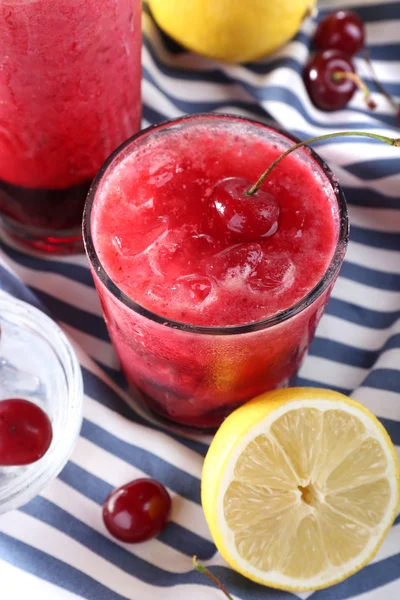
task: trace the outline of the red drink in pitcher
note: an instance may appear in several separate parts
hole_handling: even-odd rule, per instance
[[[84,220],[86,246],[109,332],[129,383],[143,395],[150,409],[174,422],[198,428],[214,428],[237,406],[260,393],[287,384],[297,370],[313,336],[344,256],[347,240],[347,212],[344,198],[329,170],[312,150],[302,149],[284,159],[253,198],[243,195],[273,160],[294,143],[290,138],[264,125],[234,116],[201,115],[185,118],[144,131],[120,148],[104,167],[90,193]]]
[[[1,0],[0,5],[0,215],[4,229],[18,239],[46,251],[72,251],[81,247],[80,227],[84,201],[92,179],[107,156],[120,144],[140,128],[141,110],[140,88],[141,72],[141,0]]]

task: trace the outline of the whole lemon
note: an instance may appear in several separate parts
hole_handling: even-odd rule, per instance
[[[149,0],[149,6],[156,21],[163,30],[178,42],[189,49],[205,56],[226,62],[245,62],[258,59],[272,52],[287,42],[297,33],[305,16],[315,8],[317,0]]]

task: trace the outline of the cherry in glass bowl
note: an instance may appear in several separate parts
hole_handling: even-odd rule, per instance
[[[21,506],[40,493],[44,486],[58,475],[70,457],[81,428],[83,391],[81,370],[73,348],[59,327],[47,316],[39,310],[0,291],[0,404],[13,399],[18,399],[32,403],[46,414],[51,423],[52,437],[50,446],[41,459],[26,465],[0,466],[0,514]]]

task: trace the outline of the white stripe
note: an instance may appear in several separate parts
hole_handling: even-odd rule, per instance
[[[350,240],[347,251],[346,257],[346,261],[365,267],[391,274],[400,274],[400,251],[382,249],[372,247],[362,244]]]
[[[398,198],[399,182],[399,178],[397,174],[373,180],[362,180],[338,165],[337,165],[332,168],[340,184],[344,186],[352,187],[367,190],[365,191],[371,190],[392,198]],[[322,157],[324,155],[324,146],[320,150],[317,148]],[[354,208],[351,204],[349,208]],[[351,195],[348,199],[351,201]],[[363,207],[358,210],[364,210]],[[394,147],[392,150],[395,151]]]
[[[215,589],[196,585],[181,585],[159,588],[155,582],[148,584],[129,574],[96,554],[65,534],[46,524],[26,514],[17,512],[12,512],[0,519],[0,531],[32,546],[67,564],[97,581],[111,590],[130,600],[152,600],[156,597],[161,596],[168,600],[175,600],[180,597],[197,598],[201,600],[215,600]],[[191,570],[191,560],[187,558],[187,571]]]
[[[222,102],[228,100],[231,102],[238,101],[244,101],[254,103],[254,98],[241,86],[237,82],[227,83],[221,83],[201,81],[194,79],[188,79],[186,80],[167,75],[158,69],[146,47],[144,47],[142,58],[143,65],[152,75],[156,83],[164,92],[173,97],[186,102]]]
[[[56,273],[43,271],[25,267],[17,262],[6,256],[7,261],[14,271],[26,285],[50,295],[79,309],[100,316],[102,315],[100,304],[96,290],[68,277]]]
[[[37,577],[34,575],[20,569],[15,566],[0,559],[0,569],[1,595],[4,600],[21,600],[25,599],[34,600],[61,600],[78,600],[84,598]]]
[[[203,459],[200,455],[189,448],[185,447],[166,433],[156,431],[135,423],[116,413],[90,397],[86,395],[84,414],[89,420],[122,441],[140,448],[164,459],[168,458],[168,462],[172,465],[184,471],[194,477],[200,480],[203,461]]]
[[[381,353],[379,357],[374,366],[374,368],[385,369],[398,369],[400,365],[400,348],[392,348]]]
[[[86,439],[81,437],[78,441],[76,448],[71,460],[80,467],[106,482],[114,488],[117,488],[125,484],[138,478],[149,477],[147,473],[131,465],[125,461],[104,450]],[[175,522],[189,530],[206,539],[211,541],[211,537],[202,512],[201,507],[194,502],[180,496],[173,491],[169,489],[169,492],[173,500],[173,507],[172,518]]]
[[[140,558],[162,569],[175,573],[182,573],[186,571],[183,563],[187,560],[187,556],[155,538],[147,543],[137,544],[125,544],[117,540],[111,536],[105,527],[102,517],[102,508],[96,503],[78,492],[60,480],[56,478],[40,495],[50,501],[98,533],[102,535],[131,554]]]
[[[382,45],[382,41],[386,44],[398,44],[399,40],[400,20],[391,19],[393,20],[380,20],[376,22],[370,22],[366,24],[366,37],[369,45]],[[379,5],[377,5],[377,14],[379,10]]]
[[[349,137],[345,143],[339,143],[333,139],[328,143],[311,145],[317,152],[323,154],[326,161],[332,162],[333,168],[336,172],[336,166],[346,167],[348,165],[353,165],[359,162],[370,161],[380,159],[399,160],[400,150],[383,143],[364,143],[363,138]]]
[[[371,562],[372,563],[376,563],[392,556],[394,556],[400,552],[400,524],[395,524],[397,525],[392,526],[387,535],[382,545],[377,554]]]
[[[114,488],[117,488],[129,482],[142,477],[150,477],[147,473],[131,465],[125,461],[104,450],[86,439],[81,437],[78,441],[76,448],[71,460],[80,467],[106,482]],[[177,523],[207,540],[212,540],[201,508],[198,504],[180,496],[172,490],[169,490],[173,503],[172,519]],[[134,436],[135,431],[132,427],[132,435]]]
[[[373,60],[373,69],[380,83],[391,83],[398,84],[400,80],[396,76],[400,69],[400,61],[393,61]],[[374,75],[364,57],[354,58],[357,72],[362,78],[373,79]],[[374,94],[375,94],[375,90],[371,90]],[[392,108],[392,115],[393,113],[393,106]]]
[[[352,223],[357,226],[362,228],[380,231],[386,233],[400,233],[400,210],[388,209],[382,209],[367,207],[349,206],[349,212]],[[399,184],[399,177],[396,176],[398,186]],[[397,187],[397,195],[399,192],[399,187]]]
[[[336,316],[325,313],[317,329],[317,337],[331,340],[362,350],[379,351],[389,338],[394,335],[400,333],[400,318],[391,327],[383,329],[375,329],[356,324]]]
[[[356,596],[351,596],[351,600],[398,600],[400,595],[400,583],[397,579],[383,586],[376,588],[370,590],[370,591],[355,595]],[[382,564],[382,569],[384,568]]]
[[[11,266],[8,261],[8,257],[0,250],[0,265],[10,273],[18,279],[18,276],[11,267]]]
[[[76,341],[85,352],[95,360],[112,369],[119,370],[119,363],[111,343],[107,342],[83,332],[59,320],[58,324],[70,337],[76,340]]]
[[[400,307],[400,292],[389,291],[376,288],[347,279],[340,275],[332,291],[332,297],[340,299],[360,307],[381,312],[393,312]]]
[[[362,386],[351,394],[353,398],[359,401],[378,417],[383,418],[400,421],[400,393],[393,392]]]
[[[144,103],[161,113],[170,119],[181,116],[183,112],[164,96],[160,90],[147,80],[143,78],[142,83],[142,87],[143,103]]]
[[[306,112],[307,116],[320,123],[322,133],[327,133],[331,130],[338,130],[334,126],[339,123],[348,122],[346,129],[351,129],[352,122],[369,124],[377,131],[388,127],[379,120],[379,114],[367,110],[361,94],[357,93],[352,100],[350,106],[364,110],[364,113],[355,112],[345,108],[332,112],[327,112],[320,110],[314,106],[309,97],[304,85],[303,79],[301,74],[288,67],[282,67],[267,74],[260,74],[239,66],[222,65],[222,70],[229,76],[240,80],[260,89],[260,91],[268,90],[268,86],[278,86],[286,89],[290,92],[295,92]],[[274,115],[278,123],[284,123],[286,128],[289,129],[287,121],[281,112],[285,111],[289,114],[292,110],[297,114],[297,109],[282,101],[271,101],[267,97],[261,102],[270,112],[274,110],[274,105],[279,105],[279,110]],[[393,114],[393,110],[388,106],[386,102],[382,102],[378,109],[385,114]],[[302,130],[318,130],[315,126],[306,121]],[[394,137],[398,137],[395,129],[389,129]],[[299,125],[293,122],[292,129],[299,129]]]
[[[337,386],[350,389],[355,389],[360,385],[368,372],[366,369],[336,362],[332,360],[320,357],[308,355],[305,360],[301,368],[299,373],[301,377],[314,381],[327,386]]]
[[[265,100],[261,103],[269,113],[279,122],[284,124],[285,128],[289,131],[301,131],[305,133],[303,138],[337,132],[339,127],[335,123],[349,122],[346,131],[353,130],[352,121],[356,121],[354,115],[357,115],[357,122],[363,122],[368,125],[368,129],[385,136],[397,138],[395,130],[382,128],[382,123],[377,121],[371,121],[370,117],[364,118],[363,114],[353,113],[349,116],[349,111],[337,111],[333,113],[328,113],[333,116],[324,124],[323,119],[318,117],[316,121],[322,124],[318,126],[311,125],[297,109],[281,101],[275,100]],[[323,156],[324,145],[319,147],[315,146],[316,150]],[[398,149],[392,148],[395,157]],[[386,195],[392,195],[392,192],[388,192],[385,188]],[[333,170],[337,171],[337,167]],[[356,181],[358,180],[353,176]]]

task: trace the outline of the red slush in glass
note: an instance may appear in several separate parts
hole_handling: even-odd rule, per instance
[[[215,429],[235,407],[264,391],[287,385],[295,374],[312,339],[344,257],[348,233],[347,209],[344,197],[329,169],[311,149],[300,149],[283,160],[271,174],[258,194],[246,198],[237,188],[248,189],[275,158],[294,143],[292,139],[265,125],[229,115],[196,115],[145,130],[121,147],[106,163],[91,189],[84,215],[85,243],[108,329],[128,382],[144,399],[149,408],[170,421],[200,429]],[[248,202],[258,221],[242,215],[241,201]],[[266,214],[271,223],[263,231],[256,228]]]
[[[82,248],[80,230],[84,203],[91,181],[105,159],[121,143],[139,130],[141,115],[140,83],[141,77],[141,0],[2,0],[0,7],[0,211],[3,229],[18,239],[46,251],[71,251]]]

